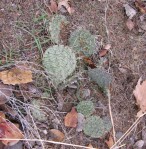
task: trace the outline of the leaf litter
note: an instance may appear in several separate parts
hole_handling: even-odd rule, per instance
[[[58,7],[56,1],[52,0],[50,0],[50,5],[48,6],[50,10],[52,13],[56,13],[58,11]]]
[[[26,84],[32,82],[32,72],[29,70],[23,70],[23,72],[18,68],[13,68],[8,70],[0,72],[0,78],[3,82],[4,83],[3,85],[7,84],[10,85],[21,85]],[[82,129],[84,122],[85,119],[84,116],[79,113],[78,114],[73,106],[71,112],[67,113],[67,114],[64,119],[64,123],[66,127],[76,128],[77,132],[83,131],[82,130]],[[56,9],[61,9],[61,7],[66,8],[69,14],[72,14],[74,11],[69,2],[69,0],[60,0],[57,7],[57,2],[56,4],[55,0],[50,0],[50,8],[51,12],[55,13],[59,10]],[[130,5],[126,4],[127,5],[124,5],[126,12],[126,13],[129,18],[126,23],[127,27],[130,31],[133,29],[135,24],[134,24],[132,20],[133,18],[136,14],[137,13],[135,9],[133,9]],[[144,82],[140,84],[138,83],[134,92],[134,94],[137,100],[137,102],[143,112],[145,112],[145,102],[141,100],[140,99],[142,95],[141,94],[143,89],[141,89],[146,85],[143,85],[145,81]],[[65,134],[64,134],[60,131],[56,129],[51,129],[50,132],[52,132],[55,137],[52,140],[61,142],[62,141],[64,140]],[[89,57],[85,57],[87,58],[84,58],[84,62],[91,68],[93,69],[97,67],[95,63]],[[105,83],[104,81],[102,82],[99,81],[94,79],[94,77],[90,76],[93,81],[97,83],[99,87],[108,89],[111,81],[108,81],[107,85],[103,85],[100,83]],[[99,57],[103,57],[109,52],[107,51],[111,48],[104,48],[99,51]],[[108,142],[106,142],[109,147],[109,149],[112,145],[110,144],[113,144],[111,137],[110,137]],[[12,97],[10,96],[14,94],[11,91],[11,94],[6,92],[7,91],[3,90],[8,97]],[[135,6],[143,13],[143,7],[141,7],[138,5]],[[5,142],[3,143],[12,145],[11,144],[10,142]],[[1,104],[5,104],[7,101],[8,100],[3,100],[5,101]],[[89,144],[88,147],[93,147],[92,144]],[[100,74],[98,74],[94,76],[98,76]],[[12,86],[6,86],[8,88]],[[12,142],[12,144],[15,144],[15,142]],[[100,79],[100,78],[101,77],[97,78]],[[142,86],[144,86],[143,87],[139,87]],[[11,136],[9,133],[8,136],[10,135]],[[110,79],[110,74],[109,77]],[[2,116],[3,118],[3,113]],[[10,75],[9,73],[10,71]]]
[[[136,99],[137,104],[140,108],[140,112],[146,112],[146,80],[142,82],[142,78],[141,77],[138,81],[134,91],[133,92],[134,95]]]
[[[50,130],[51,136],[51,138],[50,139],[54,141],[61,142],[63,141],[65,137],[64,133],[63,133],[60,131],[56,129],[52,129]]]
[[[58,6],[58,10],[61,10],[63,6],[64,7],[65,7],[69,14],[72,15],[70,14],[74,13],[74,11],[75,11],[73,7],[71,7],[70,0],[59,0]]]
[[[15,68],[11,68],[10,70],[7,70],[0,72],[0,78],[4,84],[13,85],[19,84],[32,82],[33,81],[32,78],[32,72],[30,70],[26,69],[26,67],[19,68],[17,67],[13,67]]]
[[[19,128],[19,125],[18,124],[14,124],[9,121],[6,120],[5,116],[6,115],[1,112],[0,115],[0,129],[1,135],[0,133],[0,138],[3,138],[8,139],[6,138],[14,139],[18,139],[16,140],[2,140],[2,142],[3,144],[11,146],[17,144],[15,143],[19,142],[19,139],[22,139],[24,137],[23,134]]]
[[[73,127],[73,128],[77,127],[78,115],[78,113],[77,113],[75,108],[73,106],[71,111],[72,112],[70,112],[65,116],[64,123],[66,127]]]

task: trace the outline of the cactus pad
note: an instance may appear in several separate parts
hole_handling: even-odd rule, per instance
[[[96,40],[95,35],[93,35],[87,30],[82,29],[78,29],[76,30],[72,33],[70,38],[69,41],[71,47],[77,51],[75,52],[82,52],[85,56],[89,56],[93,54],[95,51],[97,46],[96,44]]]
[[[45,114],[40,108],[41,106],[40,107],[41,103],[39,100],[35,100],[35,99],[31,101],[31,103],[33,107],[31,111],[32,112],[32,116],[36,119],[40,121],[46,121],[47,120],[47,116]]]
[[[111,123],[109,120],[107,124],[107,121],[105,121],[98,116],[92,116],[88,118],[87,118],[84,124],[83,130],[85,134],[93,138],[100,138],[104,136],[112,127]]]
[[[108,88],[109,88],[110,82],[111,84],[112,78],[111,76],[104,68],[100,67],[102,68],[89,69],[88,72],[89,77],[95,82],[96,82],[101,89],[102,89],[105,93]]]
[[[60,41],[61,40],[60,37],[61,26],[67,24],[68,24],[68,22],[65,17],[66,16],[60,15],[55,15],[52,19],[49,25],[49,29],[51,37],[51,39],[53,42],[58,44]]]
[[[50,74],[50,78],[53,82],[56,87],[59,83],[60,83],[64,81],[75,69],[76,65],[76,59],[75,55],[69,47],[66,47],[62,45],[54,45],[46,50],[43,57],[43,64],[47,72]]]
[[[78,113],[82,113],[83,115],[87,117],[88,116],[89,116],[93,113],[95,109],[94,110],[94,105],[92,101],[82,101],[77,105],[77,109]]]

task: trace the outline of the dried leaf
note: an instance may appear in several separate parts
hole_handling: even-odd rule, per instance
[[[6,85],[2,83],[0,83],[0,105],[5,104],[9,99],[9,98],[12,94],[12,90],[11,86]]]
[[[114,141],[112,136],[110,134],[109,138],[110,139],[105,141],[105,142],[109,148],[109,149],[114,145]]]
[[[90,147],[92,149],[93,147],[91,143],[86,147]]]
[[[134,9],[130,6],[128,4],[124,4],[124,9],[125,7],[126,15],[130,18],[128,19],[132,19],[136,14],[137,13],[135,9]]]
[[[60,2],[58,4],[58,10],[59,10],[63,7],[65,7],[67,10],[69,14],[71,14],[75,11],[74,10],[70,5],[70,0],[60,0]]]
[[[106,55],[108,51],[107,49],[103,49],[99,51],[99,56],[102,57]]]
[[[134,22],[129,19],[126,21],[126,24],[127,28],[131,31],[134,27]]]
[[[19,129],[17,123],[16,125],[10,122],[4,121],[6,122],[1,122],[0,125],[0,132],[2,132],[0,137],[3,138],[17,139],[19,140],[2,140],[2,142],[3,144],[11,146],[15,144],[20,140],[18,139],[22,139],[23,138],[23,134],[22,133]]]
[[[24,69],[24,68],[22,69],[15,67],[13,68],[12,69],[0,72],[0,78],[3,82],[5,84],[9,84],[14,85],[19,84],[32,82],[32,72],[29,70]]]
[[[83,59],[86,64],[92,69],[96,68],[96,66],[92,61],[90,58],[86,57],[83,58]]]
[[[91,142],[87,147],[90,147],[92,149],[96,149],[92,146]],[[100,148],[95,148],[98,149]]]
[[[134,91],[133,92],[134,96],[135,96],[137,103],[139,106],[142,112],[145,112],[146,110],[146,80],[141,83],[142,79],[141,78],[139,79]]]
[[[146,14],[146,6],[141,2],[143,1],[136,0],[135,3],[136,7],[140,10],[141,13]]]
[[[52,13],[55,12],[59,11],[58,10],[58,7],[56,2],[54,0],[50,0],[50,3],[49,8]]]
[[[0,123],[5,121],[6,118],[4,113],[2,112],[0,112]]]
[[[56,129],[51,129],[50,132],[51,132],[51,136],[52,140],[58,142],[62,142],[64,139],[65,135],[60,131]]]
[[[78,114],[76,111],[76,110],[73,106],[71,112],[68,113],[65,117],[65,118],[64,122],[66,127],[71,127],[75,128],[77,126]]]

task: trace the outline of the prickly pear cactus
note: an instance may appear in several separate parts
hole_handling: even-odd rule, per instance
[[[87,117],[91,115],[94,111],[95,109],[94,110],[94,105],[92,101],[82,101],[77,105],[77,109],[78,113],[82,113],[83,115]]]
[[[40,107],[41,103],[39,100],[34,99],[34,100],[31,101],[31,103],[33,107],[31,111],[32,112],[32,116],[39,121],[46,121],[47,120],[47,116],[45,114],[40,108],[41,106]]]
[[[111,123],[109,120],[107,124],[107,121],[105,121],[98,116],[92,116],[88,118],[87,118],[84,124],[83,130],[85,134],[93,138],[100,138],[104,136],[112,127]]]
[[[89,56],[93,54],[98,48],[97,43],[96,45],[96,40],[95,35],[93,35],[87,30],[82,29],[78,29],[74,31],[71,35],[70,40],[69,38],[69,43],[71,47],[77,51],[75,52],[82,52],[85,56]]]
[[[112,78],[110,74],[103,68],[102,67],[98,67],[100,68],[90,69],[88,70],[88,74],[91,79],[98,84],[98,85],[103,91],[104,92],[106,93],[106,91],[109,87],[112,80]]]
[[[61,39],[60,38],[61,25],[67,25],[68,23],[68,22],[65,17],[66,16],[60,15],[55,15],[52,19],[49,25],[49,32],[50,30],[51,39],[53,42],[58,44],[58,42],[59,44]]]
[[[60,83],[64,81],[75,69],[76,65],[76,59],[75,55],[69,47],[66,47],[62,45],[54,45],[46,50],[43,56],[43,64],[46,70],[50,75],[50,78],[53,82],[56,87],[59,83]]]

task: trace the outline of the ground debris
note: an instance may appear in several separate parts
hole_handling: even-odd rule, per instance
[[[126,13],[126,15],[130,18],[128,19],[132,19],[136,14],[137,13],[136,10],[129,5],[127,4],[122,5],[124,6]]]

